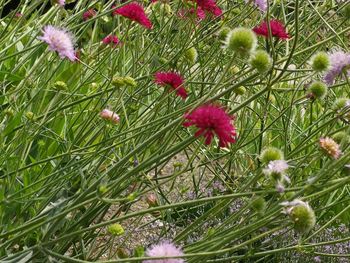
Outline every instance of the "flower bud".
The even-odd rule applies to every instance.
[[[119,76],[115,76],[114,78],[113,76],[112,85],[114,85],[116,87],[120,87],[124,85],[125,85],[124,78]]]
[[[67,84],[65,82],[61,81],[58,81],[54,83],[54,87],[55,89],[60,91],[67,90],[68,90]]]
[[[229,27],[224,26],[223,29],[222,27],[218,33],[218,37],[221,41],[225,41],[226,40],[228,35],[231,30]]]
[[[29,120],[33,120],[34,116],[34,113],[29,111],[30,112],[26,112],[26,114],[25,114],[27,119]]]
[[[127,86],[136,87],[137,87],[137,83],[135,79],[131,77],[127,76],[128,77],[124,77],[124,82]]]
[[[313,70],[317,72],[322,72],[328,69],[330,62],[328,54],[324,52],[317,52],[311,59],[311,65]]]
[[[315,226],[316,220],[315,214],[313,210],[307,203],[299,200],[295,200],[291,202],[285,202],[281,204],[287,207],[285,211],[286,215],[287,213],[291,219],[294,223],[294,229],[300,233],[306,233],[308,232]]]
[[[116,124],[117,123],[118,123],[120,119],[118,115],[114,112],[110,110],[106,109],[105,109],[100,112],[100,117],[103,119],[108,120]]]
[[[284,158],[282,151],[274,147],[267,147],[269,148],[265,148],[260,155],[259,160],[260,158],[260,161],[267,164],[271,161],[278,160],[283,160]]]
[[[184,55],[186,59],[190,64],[194,64],[197,60],[198,55],[197,50],[193,47],[189,48],[191,49],[186,50]]]
[[[251,205],[252,209],[257,212],[263,214],[265,210],[267,205],[265,199],[262,197],[257,197],[252,200]]]
[[[236,28],[231,31],[228,35],[226,40],[227,48],[232,51],[237,53],[239,55],[244,56],[248,55],[255,49],[257,42],[256,36],[254,32],[250,29],[246,28]]]
[[[266,72],[271,68],[272,64],[272,60],[270,56],[266,51],[262,50],[258,50],[254,52],[250,58],[250,65],[254,68],[261,74]]]
[[[245,94],[246,90],[246,88],[242,86],[236,88],[232,91],[236,94],[239,95],[241,95]]]
[[[119,236],[123,234],[124,234],[125,231],[124,231],[123,227],[119,224],[113,224],[109,226],[108,227],[108,232],[114,236]]]
[[[156,195],[152,193],[152,194],[147,195],[146,199],[146,203],[150,206],[148,207],[154,207],[158,206],[158,203]]]
[[[314,99],[321,99],[325,97],[327,93],[327,86],[323,83],[319,81],[312,83],[310,87],[309,88],[310,93],[310,97]]]

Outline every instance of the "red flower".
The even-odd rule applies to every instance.
[[[83,13],[83,20],[85,21],[95,16],[96,15],[96,11],[93,9],[89,9],[89,10]]]
[[[280,39],[287,39],[291,37],[289,35],[286,31],[286,30],[284,26],[280,21],[276,20],[271,20],[270,23],[270,25],[272,36],[276,37]],[[265,21],[258,26],[253,29],[254,32],[258,35],[268,37],[268,29],[267,22]]]
[[[117,46],[119,43],[119,38],[118,40],[117,36],[113,35],[109,35],[107,36],[104,38],[103,38],[102,42],[107,45],[109,44],[113,44],[113,46]]]
[[[184,99],[188,96],[186,91],[183,85],[183,80],[182,76],[177,73],[173,72],[157,72],[155,75],[155,83],[156,83],[161,86],[169,86],[174,90],[176,90],[176,94]]]
[[[198,130],[195,134],[196,137],[201,136],[201,135],[205,137],[205,144],[210,145],[215,133],[219,139],[219,147],[225,147],[229,145],[229,143],[234,143],[236,140],[236,130],[231,122],[233,118],[232,116],[228,115],[222,107],[218,105],[208,104],[210,105],[204,105],[199,107],[190,113],[185,114],[185,119],[188,120],[183,123],[184,127],[194,126],[198,128]]]
[[[113,15],[117,15],[118,14],[130,19],[136,22],[149,29],[153,28],[152,27],[152,23],[151,22],[146,15],[144,10],[142,6],[136,2],[132,2],[132,3],[127,4],[113,11]]]
[[[206,11],[214,15],[215,16],[220,16],[222,14],[222,10],[217,5],[215,1],[216,0],[191,0],[197,3],[197,6],[201,8],[203,10],[201,11]]]

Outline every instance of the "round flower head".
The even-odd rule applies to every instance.
[[[316,220],[315,214],[312,208],[307,203],[297,199],[296,200],[289,202],[283,202],[282,205],[286,207],[284,211],[285,214],[289,215],[289,216],[294,223],[294,226],[295,230],[301,233],[306,233],[308,232],[315,226]]]
[[[276,20],[270,20],[270,27],[272,36],[281,39],[286,39],[290,38],[289,34],[287,33],[285,28],[283,24],[280,21]],[[268,26],[266,21],[263,21],[260,25],[254,28],[253,31],[258,35],[259,35],[263,36],[267,38],[269,35],[268,30]]]
[[[135,2],[131,2],[131,3],[125,5],[113,11],[113,15],[120,15],[125,17],[140,24],[145,27],[145,28],[150,29],[152,28],[152,24],[151,22],[145,13],[143,7],[139,4]]]
[[[212,14],[215,16],[219,16],[222,14],[222,10],[217,5],[215,1],[216,0],[191,0],[197,3],[197,6],[201,8],[202,10]]]
[[[197,60],[198,54],[196,49],[194,48],[196,47],[191,47],[191,48],[186,50],[184,55],[186,59],[190,64],[194,64]]]
[[[175,246],[175,245],[168,241],[164,241],[164,242],[152,246],[146,250],[146,256],[151,257],[168,257],[175,256],[175,257],[184,255],[181,249]],[[186,261],[180,258],[166,258],[168,259],[164,259],[144,260],[143,263],[183,263]]]
[[[337,76],[341,76],[343,74],[348,74],[350,77],[350,53],[346,53],[342,51],[338,51],[331,53],[329,57],[330,59],[330,68],[326,74],[324,78],[326,82],[329,85],[333,85],[334,81]]]
[[[312,83],[309,89],[310,93],[310,95],[309,96],[314,99],[321,99],[325,97],[327,93],[327,86],[323,83],[318,81],[313,83]]]
[[[278,160],[282,160],[284,159],[282,151],[276,148],[272,147],[267,147],[269,148],[265,148],[261,153],[259,158],[261,162],[268,164],[271,161]]]
[[[118,37],[114,35],[110,35],[106,36],[105,38],[103,38],[102,42],[107,45],[111,44],[112,45],[115,47],[120,43]]]
[[[334,159],[338,159],[341,156],[342,152],[341,152],[339,144],[336,143],[333,139],[328,137],[323,137],[325,138],[320,138],[319,143],[320,146],[323,151],[328,155]]]
[[[270,56],[266,51],[262,50],[258,50],[254,52],[253,53],[250,59],[250,63],[252,67],[256,69],[259,73],[263,73],[267,71],[271,68],[272,64],[272,60]]]
[[[186,120],[183,124],[185,127],[194,126],[198,128],[198,130],[195,134],[196,137],[201,136],[205,136],[205,144],[209,146],[215,134],[219,139],[219,147],[225,147],[229,145],[229,143],[234,143],[236,140],[236,130],[232,123],[233,117],[227,114],[222,107],[217,105],[210,104],[208,105],[203,105],[188,113],[184,116]]]
[[[224,26],[223,29],[222,27],[218,33],[218,37],[221,41],[225,41],[227,38],[227,37],[231,30],[229,27]]]
[[[276,180],[281,180],[284,175],[289,167],[288,163],[284,160],[273,160],[275,161],[270,161],[267,166],[263,171],[265,175],[269,175],[270,176]]]
[[[249,55],[250,52],[254,51],[257,44],[256,36],[255,35],[252,30],[251,30],[247,28],[235,28],[228,34],[226,42],[227,48],[235,52],[237,52],[237,54],[245,56],[245,55]]]
[[[168,86],[175,90],[177,95],[185,99],[187,98],[187,92],[184,87],[183,84],[183,79],[181,75],[177,73],[173,72],[157,72],[155,75],[155,83],[156,83],[161,86]]]
[[[317,72],[321,72],[327,70],[330,64],[330,61],[327,53],[323,52],[317,52],[311,59],[311,65],[313,70]]]
[[[43,31],[43,35],[38,38],[39,39],[47,43],[51,51],[56,51],[61,58],[67,58],[72,61],[76,60],[76,57],[74,47],[73,38],[72,36],[67,30],[58,28],[50,25],[44,27]]]
[[[118,123],[120,119],[118,115],[112,111],[107,109],[105,109],[100,112],[100,117],[106,120],[108,120],[116,124],[117,123]]]
[[[96,14],[96,11],[94,9],[91,9],[87,10],[87,11],[83,13],[83,20],[86,21],[89,19],[93,18]]]
[[[245,0],[246,3],[253,2],[254,2],[254,5],[258,7],[261,11],[265,12],[267,9],[267,0]]]

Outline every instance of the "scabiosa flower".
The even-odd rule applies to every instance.
[[[165,257],[178,256],[182,256],[184,255],[181,249],[175,246],[175,245],[168,241],[165,241],[161,243],[156,245],[152,246],[146,250],[146,255],[149,257]],[[183,263],[186,261],[185,260],[178,258],[168,258],[166,259],[145,260],[144,259],[143,263]]]
[[[270,25],[272,36],[281,39],[289,39],[290,37],[286,30],[284,26],[280,21],[276,20],[270,20]],[[268,26],[266,21],[264,21],[258,26],[252,29],[258,35],[265,36],[263,37],[268,37],[269,33],[268,32]]]
[[[56,0],[56,3],[61,6],[64,7],[65,3],[65,0]]]
[[[157,72],[155,75],[155,83],[156,83],[161,86],[169,86],[174,90],[176,90],[176,94],[184,99],[186,99],[187,95],[187,91],[185,89],[183,85],[183,79],[181,75],[177,73],[173,72]]]
[[[213,0],[191,0],[195,2],[196,2],[198,7],[199,7],[203,10],[214,15],[215,16],[220,16],[222,14],[222,10],[217,5],[215,1]]]
[[[73,38],[72,36],[67,30],[58,28],[50,25],[44,27],[43,31],[43,35],[38,38],[39,39],[45,42],[49,45],[49,49],[58,53],[61,58],[67,58],[72,61],[76,61],[76,57],[74,47]]]
[[[83,20],[86,21],[89,19],[93,18],[96,14],[96,11],[94,9],[91,9],[87,10],[87,11],[83,13]]]
[[[264,174],[269,175],[275,175],[275,174],[279,176],[284,175],[289,167],[288,163],[284,160],[273,160],[275,161],[270,161],[267,166],[267,168],[263,170]]]
[[[255,6],[257,6],[261,11],[265,12],[267,9],[267,0],[245,0],[246,3],[250,2],[254,2]]]
[[[191,112],[184,115],[184,117],[186,120],[183,124],[185,127],[194,126],[198,128],[198,130],[195,134],[196,137],[201,136],[201,135],[205,137],[205,144],[208,145],[210,144],[215,134],[216,134],[219,139],[219,147],[225,147],[229,145],[229,143],[234,143],[236,140],[236,130],[232,123],[233,116],[231,116],[225,112],[225,111],[222,107],[218,105],[209,104],[207,105],[203,105],[197,108]]]
[[[113,11],[113,15],[120,15],[130,19],[140,24],[145,27],[145,28],[150,29],[152,28],[152,24],[151,22],[145,13],[143,7],[139,4],[135,2],[131,2],[131,3],[125,5]]]
[[[118,123],[120,119],[118,115],[114,112],[110,110],[106,109],[105,109],[100,112],[100,117],[106,120],[108,120],[116,124],[117,123]]]
[[[323,137],[319,139],[319,144],[322,150],[331,157],[335,159],[337,159],[341,156],[342,152],[341,152],[339,144],[338,144],[331,138],[327,137]]]
[[[110,35],[106,36],[105,38],[103,38],[102,42],[107,45],[111,44],[115,47],[116,46],[120,43],[118,37],[114,35]]]
[[[350,53],[346,53],[342,51],[336,51],[329,55],[330,63],[330,68],[326,74],[324,78],[326,82],[328,85],[332,85],[334,82],[335,78],[348,70],[348,74],[350,77]]]

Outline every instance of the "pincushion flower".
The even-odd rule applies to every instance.
[[[181,249],[175,246],[175,245],[168,241],[165,241],[159,244],[155,245],[154,245],[147,249],[145,254],[149,257],[168,257],[175,256],[175,257],[179,256],[183,256],[183,253]],[[165,259],[144,260],[143,263],[183,263],[186,261],[180,258],[168,258],[166,259]]]
[[[145,27],[145,28],[150,29],[152,28],[152,24],[151,22],[145,13],[144,8],[139,4],[135,2],[131,2],[131,3],[125,5],[113,11],[113,15],[120,15],[125,17],[140,24]]]
[[[110,110],[106,109],[105,109],[100,112],[100,116],[101,118],[112,122],[116,124],[117,123],[118,123],[120,119],[118,115],[114,112]]]
[[[43,35],[39,37],[39,39],[47,43],[49,47],[49,50],[54,51],[56,51],[61,58],[67,58],[72,61],[76,60],[76,56],[75,54],[73,38],[72,36],[67,30],[58,28],[50,25],[44,27],[43,31]]]
[[[184,99],[186,99],[187,95],[187,91],[185,89],[183,85],[183,79],[181,75],[177,73],[173,72],[157,72],[155,75],[155,81],[158,85],[166,87],[167,86],[171,87],[172,89],[176,91],[176,94]]]
[[[87,10],[87,11],[83,13],[83,20],[86,21],[89,19],[93,18],[96,14],[96,11],[94,9],[91,9]]]
[[[270,20],[270,25],[272,36],[281,39],[289,39],[290,37],[286,30],[284,26],[280,21],[276,20]],[[264,21],[258,26],[252,29],[258,35],[265,36],[263,37],[268,37],[269,33],[268,32],[268,26],[266,21]]]
[[[267,9],[267,0],[245,0],[246,3],[253,2],[254,2],[255,6],[257,6],[260,10],[265,12]]]
[[[334,159],[338,159],[341,156],[342,152],[341,152],[339,144],[337,144],[332,138],[326,137],[322,137],[324,138],[320,138],[319,143],[320,146],[323,151],[327,154]]]
[[[57,4],[63,7],[65,4],[65,0],[56,0]]]
[[[284,175],[289,167],[288,163],[284,160],[273,160],[275,161],[270,161],[267,166],[267,168],[263,170],[266,175],[270,175],[275,173],[277,174]]]
[[[192,1],[197,3],[197,7],[202,9],[202,10],[212,14],[215,16],[219,16],[222,14],[222,10],[217,5],[215,1],[213,0],[192,0]]]
[[[350,53],[346,53],[342,51],[336,51],[329,55],[330,63],[330,68],[326,74],[324,78],[326,83],[329,85],[333,84],[336,77],[341,75],[342,73],[346,74],[346,70],[349,77],[350,75]]]
[[[120,42],[117,36],[113,35],[109,35],[107,36],[104,38],[103,38],[102,42],[107,45],[112,44],[114,47],[118,45]]]
[[[194,126],[198,128],[197,132],[195,134],[196,137],[201,136],[205,136],[205,144],[209,146],[215,134],[219,139],[219,147],[225,147],[232,143],[236,142],[236,130],[232,123],[233,117],[234,116],[230,116],[220,105],[206,104],[208,105],[203,105],[197,108],[191,112],[184,115],[184,117],[186,120],[183,124],[185,127]]]

